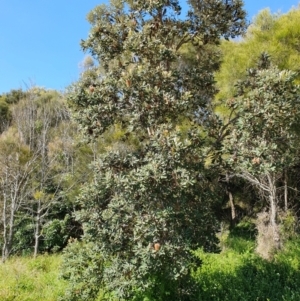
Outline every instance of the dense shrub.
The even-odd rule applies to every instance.
[[[103,260],[97,249],[97,246],[89,244],[84,244],[76,240],[70,239],[68,247],[65,250],[65,254],[61,268],[61,277],[69,282],[69,285],[65,292],[65,296],[60,300],[64,301],[66,300],[73,301],[82,301],[95,300],[99,294],[99,285],[101,285],[102,280]]]

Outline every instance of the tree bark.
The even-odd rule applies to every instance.
[[[288,187],[287,185],[288,181],[287,176],[287,172],[285,169],[284,174],[284,204],[285,212],[289,211],[288,210]]]
[[[7,208],[7,199],[5,191],[3,194],[4,199],[3,208],[2,216],[3,228],[3,239],[2,256],[2,261],[3,263],[6,261],[7,257],[7,226],[8,228],[7,222],[7,218],[6,214]]]
[[[3,264],[8,258],[11,252],[12,244],[13,246],[14,230],[15,223],[16,203],[16,199],[13,198],[10,204],[8,204],[7,198],[4,202],[3,215],[3,225],[4,229],[3,234],[3,242],[2,259]],[[7,214],[7,210],[9,210],[9,218],[8,220]]]
[[[277,221],[276,223],[277,213],[277,208],[276,189],[275,176],[273,175],[268,175],[267,178],[268,178],[269,188],[270,189],[269,194],[269,202],[270,210],[269,208],[270,221],[270,225],[272,229],[273,233],[273,237],[274,245],[275,249],[280,249],[280,234],[278,228]]]
[[[231,208],[231,218],[234,223],[236,219],[236,213],[235,206],[232,193],[230,190],[228,192],[229,200]]]
[[[39,214],[36,218],[35,229],[35,237],[34,254],[34,258],[36,258],[38,254],[39,245],[40,233],[40,217]]]
[[[229,198],[229,202],[231,209],[231,219],[233,224],[235,223],[236,217],[236,212],[233,196],[232,192],[229,186],[229,176],[227,172],[226,175],[226,192]]]

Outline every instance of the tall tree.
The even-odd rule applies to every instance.
[[[155,300],[181,300],[194,299],[187,283],[192,256],[191,251],[200,246],[209,249],[213,249],[217,227],[211,209],[214,198],[205,167],[204,144],[201,133],[205,130],[194,122],[196,112],[201,108],[209,119],[210,100],[215,92],[212,64],[201,62],[201,52],[206,59],[204,45],[216,45],[221,36],[234,37],[244,29],[244,14],[241,1],[200,1],[196,10],[190,10],[185,20],[181,18],[179,0],[135,1],[114,1],[108,6],[98,6],[87,16],[92,26],[88,39],[82,42],[83,49],[88,50],[99,63],[101,70],[96,67],[90,69],[73,88],[70,99],[75,112],[74,116],[90,139],[104,134],[116,124],[121,125],[127,132],[123,139],[125,142],[135,136],[139,143],[122,149],[111,149],[99,156],[94,165],[95,175],[93,183],[83,190],[80,199],[83,210],[77,215],[84,224],[84,241],[95,245],[106,263],[101,276],[105,289],[115,296],[127,300],[141,300],[145,297]],[[181,50],[188,43],[199,54],[195,59],[200,63],[193,66],[186,65]],[[73,293],[73,298],[80,301],[87,293],[83,285],[80,290]],[[178,126],[185,118],[192,124],[185,132]]]
[[[35,172],[32,176],[31,187],[31,196],[30,201],[28,200],[26,208],[34,219],[34,257],[38,255],[42,226],[47,220],[47,216],[60,197],[61,185],[63,174],[62,172],[56,173],[53,168],[53,163],[59,154],[49,156],[49,144],[55,131],[54,128],[58,128],[59,124],[64,121],[69,117],[66,111],[64,102],[60,94],[55,91],[41,89],[36,87],[27,92],[27,97],[19,102],[13,109],[14,124],[17,128],[22,141],[27,144],[31,151],[36,154],[37,159]]]
[[[300,28],[299,23],[300,11],[299,6],[284,14],[276,13],[272,14],[269,9],[262,10],[253,20],[252,24],[248,27],[245,35],[239,39],[228,41],[223,40],[220,48],[222,52],[222,63],[220,69],[216,74],[217,87],[219,88],[219,92],[214,99],[215,111],[222,120],[223,127],[224,131],[220,129],[221,137],[230,127],[225,124],[229,124],[236,118],[235,114],[236,110],[232,111],[233,106],[228,106],[235,98],[234,96],[237,92],[236,81],[243,80],[248,76],[246,70],[252,68],[257,63],[257,59],[261,53],[265,52],[270,54],[272,63],[282,70],[286,69],[298,72],[300,66],[299,45],[300,38],[299,33]],[[285,192],[278,196],[280,202],[285,202],[284,210],[286,211],[298,205],[295,201],[295,195],[299,189],[297,177],[294,176],[295,168],[282,171],[286,175],[280,178],[279,184],[281,180],[284,186],[277,192]],[[226,165],[223,173],[230,172],[230,168]],[[299,81],[299,74],[296,76]],[[229,177],[231,182],[234,179]],[[255,197],[252,202],[256,202]],[[290,190],[288,187],[294,187]],[[250,207],[254,208],[251,203]]]
[[[284,171],[295,164],[297,159],[296,153],[299,146],[299,138],[300,104],[299,98],[300,88],[295,83],[297,74],[287,70],[280,70],[270,64],[268,55],[262,54],[258,67],[249,70],[247,78],[237,84],[237,96],[228,103],[235,110],[236,118],[230,133],[224,141],[225,151],[230,153],[229,161],[234,169],[236,175],[243,178],[259,190],[267,204],[268,214],[267,222],[272,230],[272,247],[278,249],[281,243],[280,235],[277,220],[279,205],[279,189]]]
[[[19,202],[15,210],[18,215],[18,220],[14,218],[15,223],[19,221],[32,229],[33,234],[27,242],[34,241],[34,256],[38,254],[42,228],[47,221],[47,217],[60,197],[62,186],[63,177],[67,171],[66,165],[69,162],[63,162],[66,169],[56,170],[54,165],[57,161],[57,157],[60,156],[59,152],[53,153],[49,157],[49,146],[50,142],[57,133],[56,130],[61,123],[67,121],[69,118],[64,102],[60,94],[55,91],[34,87],[27,91],[25,98],[21,99],[10,107],[12,121],[8,133],[17,131],[17,134],[10,138],[16,145],[19,145],[28,150],[30,157],[29,163],[32,168],[27,170],[26,179],[20,191],[17,194]],[[24,168],[20,160],[6,166],[7,174],[15,172],[16,167],[21,172]],[[19,227],[13,226],[20,232],[22,232],[21,226]],[[16,241],[16,245],[22,245],[22,243]],[[11,179],[6,176],[0,179]],[[5,132],[2,137],[9,135]],[[5,140],[1,141],[4,147]],[[68,190],[65,186],[65,194]],[[29,248],[29,246],[24,247]]]
[[[2,134],[0,141],[0,185],[1,219],[3,231],[2,261],[5,262],[11,253],[13,249],[14,238],[16,229],[16,221],[21,207],[28,198],[30,194],[30,179],[35,168],[36,156],[31,154],[27,146],[19,142],[16,134],[13,130]]]

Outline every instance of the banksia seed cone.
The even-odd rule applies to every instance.
[[[161,246],[160,243],[155,243],[154,245],[154,249],[155,251],[159,251]]]

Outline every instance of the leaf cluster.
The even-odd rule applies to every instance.
[[[231,134],[228,143],[232,155],[231,162],[243,166],[248,170],[254,170],[263,174],[269,170],[276,171],[291,165],[297,157],[295,155],[298,147],[299,123],[299,113],[300,105],[299,98],[300,88],[295,82],[297,74],[294,72],[286,70],[280,70],[276,67],[269,65],[268,60],[264,54],[257,68],[249,69],[247,78],[237,84],[237,94],[235,98],[230,101],[229,105],[236,110],[237,118]]]

